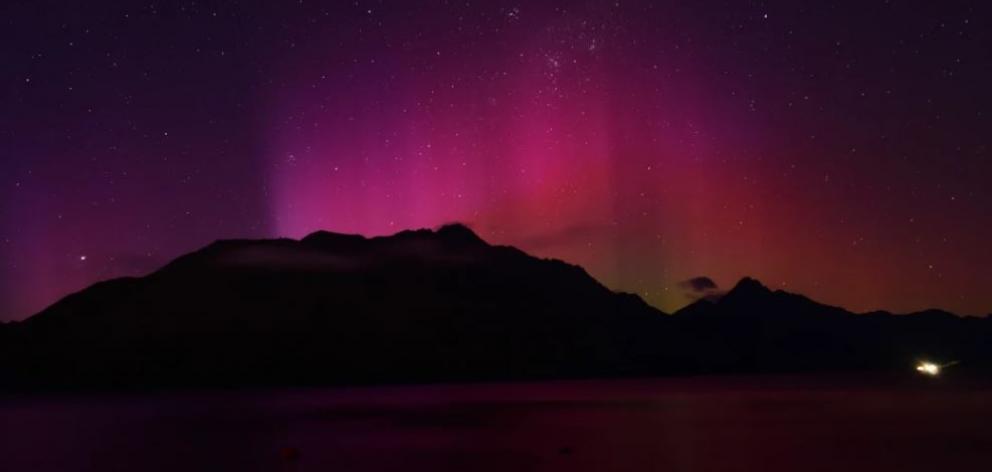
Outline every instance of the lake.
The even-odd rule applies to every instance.
[[[140,394],[16,395],[0,396],[0,471],[142,471],[233,470],[244,471],[742,471],[886,471],[980,470],[992,463],[992,389],[989,385],[922,379],[892,381],[808,376],[800,377],[729,377],[321,389],[147,393]]]

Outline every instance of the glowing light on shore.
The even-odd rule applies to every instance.
[[[936,376],[940,374],[941,366],[930,362],[922,362],[917,365],[916,370],[922,374],[930,376]]]

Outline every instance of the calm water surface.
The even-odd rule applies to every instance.
[[[0,397],[0,471],[161,471],[210,470],[267,471],[697,471],[923,471],[986,470],[992,460],[992,388],[932,382],[887,382],[815,377],[754,377],[624,381],[599,381],[445,386],[151,394],[14,396]]]

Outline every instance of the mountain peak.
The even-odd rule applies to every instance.
[[[772,292],[757,279],[746,276],[740,280],[728,294],[738,293],[759,294],[764,294]]]
[[[744,277],[728,292],[720,299],[719,304],[723,306],[740,306],[755,307],[764,305],[772,298],[773,292],[759,281],[750,277]]]
[[[302,238],[301,241],[306,242],[329,240],[362,240],[366,239],[363,235],[344,233],[339,233],[323,230],[318,230]]]
[[[466,225],[459,223],[450,223],[442,226],[436,230],[435,234],[444,241],[464,245],[476,245],[481,244],[485,245],[488,244]]]
[[[363,246],[368,241],[364,236],[356,234],[350,234],[330,232],[321,230],[312,233],[299,240],[303,245],[320,248],[326,250],[353,251]]]
[[[461,223],[453,223],[444,225],[433,231],[428,229],[406,230],[391,235],[372,238],[371,240],[362,235],[331,232],[322,230],[314,232],[304,237],[300,242],[306,245],[338,249],[357,249],[361,247],[365,247],[367,242],[372,241],[382,242],[415,239],[421,240],[426,239],[433,239],[450,246],[473,246],[489,245],[467,226]]]

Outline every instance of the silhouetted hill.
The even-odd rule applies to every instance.
[[[436,230],[404,231],[385,238],[318,232],[301,239],[219,241],[176,260],[146,277],[109,280],[67,297],[26,321],[0,326],[0,382],[8,387],[121,387],[387,383],[651,375],[695,373],[879,369],[906,370],[917,356],[964,361],[963,365],[988,366],[990,319],[962,318],[936,311],[901,316],[881,312],[858,315],[786,292],[770,290],[748,277],[716,301],[701,300],[668,317],[633,295],[611,292],[579,267],[556,260],[538,259],[511,247],[489,245],[464,225],[449,225]]]
[[[563,377],[644,374],[658,368],[679,369],[683,340],[673,336],[672,320],[635,296],[614,293],[595,281],[582,268],[555,260],[537,259],[511,247],[490,246],[463,225],[448,225],[436,231],[416,230],[375,238],[319,232],[300,240],[220,241],[178,259],[147,277],[110,280],[69,296],[14,327],[2,354],[17,361],[5,366],[1,381],[12,384],[91,385],[349,383]]]
[[[779,290],[770,290],[755,279],[745,278],[716,302],[700,300],[676,312],[674,316],[689,336],[703,339],[702,344],[722,347],[725,351],[716,354],[708,363],[719,370],[778,371],[897,369],[911,365],[914,359],[930,359],[941,362],[961,360],[967,368],[985,369],[989,367],[992,355],[989,343],[992,338],[992,324],[986,319],[960,317],[941,310],[930,310],[902,315],[880,312],[856,314],[841,308],[818,303],[803,296]]]

